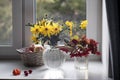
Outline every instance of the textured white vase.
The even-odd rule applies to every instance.
[[[43,60],[45,65],[50,68],[58,68],[64,63],[65,59],[65,54],[62,50],[61,52],[58,48],[47,48],[43,53]]]

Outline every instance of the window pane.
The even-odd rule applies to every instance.
[[[82,35],[82,34],[86,34],[86,30],[84,30],[78,29],[80,24],[81,19],[82,20],[85,20],[86,18],[86,0],[36,0],[37,4],[37,16],[38,20],[42,18],[47,14],[48,16],[49,18],[49,16],[55,20],[58,20],[56,21],[61,20],[65,21],[68,20],[72,20],[75,24],[76,30],[74,27],[73,33],[76,34],[76,33]]]
[[[8,45],[12,44],[12,0],[0,0],[0,45]]]

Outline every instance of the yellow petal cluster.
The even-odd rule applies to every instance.
[[[54,35],[55,35],[59,34],[62,30],[62,26],[61,26],[57,23],[53,23],[53,28],[52,26],[53,34]]]
[[[73,27],[73,22],[71,21],[66,21],[65,24],[69,27]]]
[[[86,29],[88,22],[87,20],[83,20],[80,25],[81,30],[82,29]]]
[[[51,36],[56,36],[66,29],[67,28],[65,28],[62,26],[57,22],[55,22],[52,20],[44,19],[43,17],[43,19],[39,21],[35,24],[32,25],[34,26],[31,26],[30,30],[32,34],[32,37],[31,38],[34,43],[38,43],[41,41],[39,40],[43,40],[39,38],[43,37],[41,38],[46,38],[47,36],[48,39],[53,37]],[[79,37],[77,35],[73,35],[73,31],[72,33],[73,29],[73,27],[74,25],[72,21],[66,21],[65,24],[69,29],[69,31],[70,39],[74,39],[79,40]],[[82,29],[86,29],[88,22],[87,20],[83,20],[80,24],[80,28]]]
[[[43,19],[42,20],[32,26],[30,30],[32,33],[32,35],[35,35],[33,36],[32,37],[32,41],[36,43],[40,40],[37,40],[37,38],[40,34],[41,35],[45,37],[49,37],[49,38],[54,35],[58,35],[62,30],[62,27],[59,23],[51,21],[52,20]]]
[[[36,24],[32,27],[31,28],[31,32],[34,34],[38,34],[40,29],[40,26]]]
[[[37,37],[33,35],[31,38],[34,43],[37,44],[39,43],[39,41]]]
[[[70,31],[70,37],[72,37],[72,33],[73,23],[72,21],[66,21],[65,24],[69,27]]]
[[[41,34],[44,36],[48,36],[49,38],[52,34],[52,26],[48,24],[46,25],[41,27]]]
[[[79,36],[78,35],[74,35],[71,39],[73,40],[74,39],[78,41],[80,40]]]

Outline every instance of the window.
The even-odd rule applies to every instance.
[[[0,45],[11,45],[12,43],[12,27],[13,29],[12,20],[12,0],[1,0],[0,3]]]
[[[50,16],[57,20],[59,19],[63,20],[70,19],[74,19],[77,23],[77,19],[79,23],[80,20],[87,19],[88,21],[88,26],[86,31],[86,35],[90,38],[92,38],[96,40],[101,44],[102,44],[102,30],[102,25],[101,12],[102,14],[101,5],[101,1],[103,0],[0,0],[0,34],[1,32],[0,37],[0,58],[4,56],[6,57],[6,56],[10,57],[8,56],[19,55],[16,53],[16,49],[19,48],[30,45],[31,44],[30,37],[30,29],[29,27],[25,27],[25,24],[30,23],[35,23],[36,17],[35,19],[36,15],[39,20],[41,18],[46,14],[50,15],[53,14],[56,16]],[[63,12],[66,14],[68,14],[68,12],[71,12],[69,14],[70,16],[72,11],[74,12],[74,16],[70,17],[63,18],[65,17],[60,15],[63,14],[61,10],[61,12],[58,12],[64,7],[66,12]],[[4,21],[1,16],[2,13],[3,15],[2,11],[3,9],[3,13],[5,8],[6,7],[10,6],[8,11],[7,12],[6,11],[4,16],[7,15],[8,15],[6,19],[10,21],[10,23],[7,23],[7,21]],[[56,3],[60,4],[59,5],[59,8],[60,10],[54,11],[53,7],[54,8],[56,8],[57,4]],[[66,5],[66,4],[71,7],[70,11],[68,11],[68,8],[64,6]],[[79,2],[79,5],[81,2],[81,6],[84,6],[80,8],[77,7]],[[6,23],[7,26],[9,24],[9,26],[1,27],[3,26],[1,25]],[[78,10],[82,8],[83,10],[83,12],[81,12]],[[6,38],[2,38],[4,35],[7,36]],[[76,6],[70,6],[74,4]],[[46,8],[48,8],[47,12],[46,9]],[[4,7],[3,5],[4,3],[5,5]],[[36,10],[36,6],[37,4],[37,8]],[[3,29],[5,30],[7,31],[3,31]],[[5,35],[6,33],[9,35]],[[41,8],[45,7],[44,8],[44,9]],[[37,13],[37,15],[34,14]],[[84,16],[81,16],[82,14]],[[79,14],[80,16],[78,16]],[[94,30],[94,34],[93,32]],[[69,2],[69,5],[68,4]],[[2,5],[2,8],[1,6]],[[42,6],[44,7],[41,7]],[[75,9],[76,8],[78,9]],[[51,9],[53,10],[50,10]],[[7,29],[4,29],[5,28]]]
[[[16,53],[16,48],[20,48],[22,45],[22,0],[0,0],[0,58],[2,58],[6,57],[6,58],[10,56],[16,55],[18,55],[14,53]]]
[[[48,14],[48,16],[49,16],[56,20],[71,20],[76,22],[74,23],[78,23],[82,20],[87,19],[88,21],[88,25],[86,31],[87,32],[79,31],[73,30],[76,32],[80,32],[81,36],[82,34],[86,34],[87,37],[90,38],[97,40],[99,43],[99,50],[102,51],[101,49],[102,39],[102,4],[102,0],[36,0],[37,8],[37,18],[38,20],[42,18],[43,18],[44,15]],[[94,58],[92,56],[92,60],[93,59],[99,59],[100,61],[101,57],[98,58],[96,55]],[[74,26],[76,27],[80,26],[78,25]]]
[[[51,18],[52,18],[57,21],[63,21],[65,22],[66,20],[70,20],[74,22],[75,24],[74,28],[75,27],[77,27],[73,29],[73,34],[80,34],[78,33],[82,34],[80,35],[85,34],[85,31],[80,29],[79,26],[81,20],[85,20],[86,18],[86,0],[36,0],[37,8],[37,18],[38,20],[44,17],[46,16],[44,15],[46,15]]]

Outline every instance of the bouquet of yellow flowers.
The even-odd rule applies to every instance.
[[[44,19],[40,20],[35,24],[29,24],[30,27],[31,25],[31,29],[30,29],[32,33],[32,41],[36,44],[42,43],[40,44],[45,45],[43,44],[48,43],[50,45],[54,46],[58,43],[56,42],[60,40],[59,36],[61,35],[64,30],[69,30],[68,27],[66,27],[62,25],[58,22],[56,22],[51,19],[43,18]]]
[[[54,19],[49,18],[45,17],[47,18],[44,18],[38,21],[34,24],[30,24],[29,22],[28,26],[31,26],[30,30],[32,34],[32,38],[31,38],[33,42],[33,43],[37,44],[41,44],[44,45],[46,43],[52,46],[55,46],[60,39],[60,37],[62,35],[64,35],[68,32],[69,32],[69,35],[66,36],[69,37],[69,40],[72,39],[73,35],[72,32],[73,34],[73,29],[74,25],[72,21],[65,21],[65,24],[62,23],[62,25],[60,22],[52,20]],[[80,23],[80,28],[82,29],[86,29],[87,21],[88,20],[85,20]],[[62,37],[61,39],[63,39],[63,37]],[[64,37],[65,38],[65,36]]]

